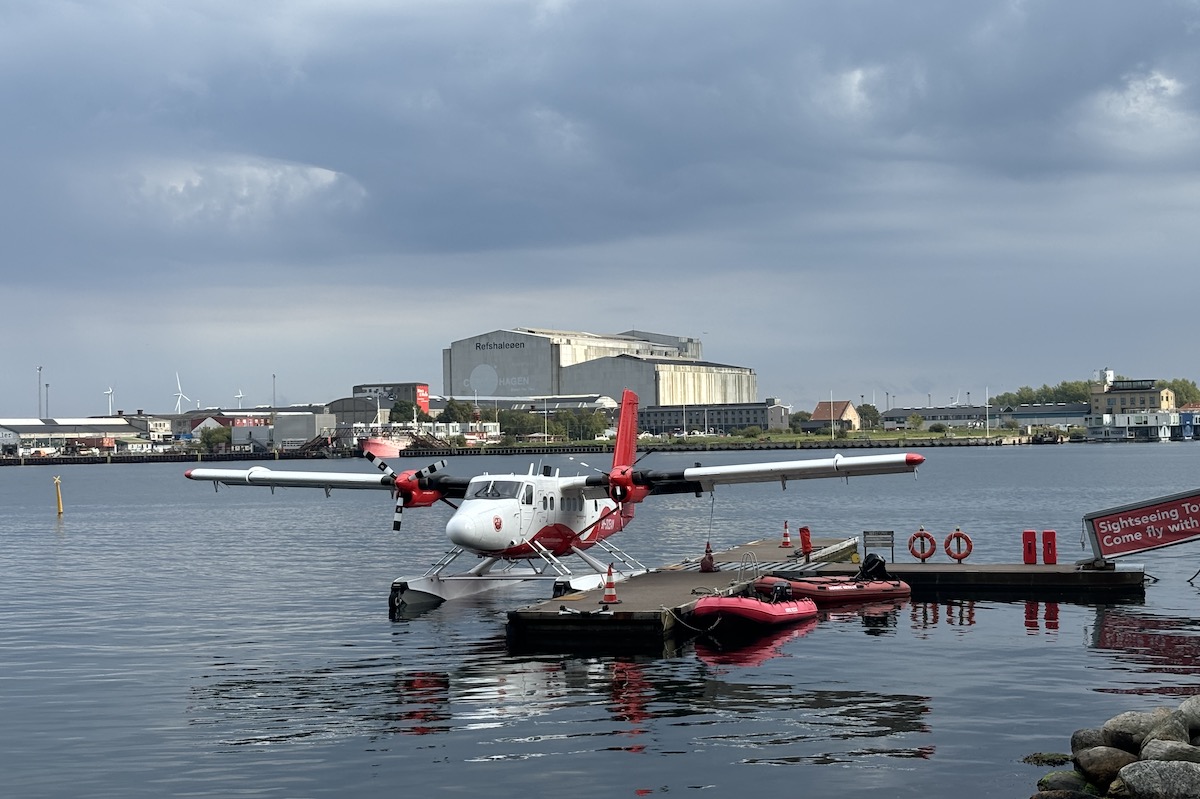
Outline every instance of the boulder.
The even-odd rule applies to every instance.
[[[1086,792],[1070,790],[1052,790],[1048,791],[1040,791],[1032,796],[1031,799],[1097,799],[1096,794]]]
[[[1083,750],[1075,755],[1074,762],[1077,770],[1081,772],[1085,779],[1104,792],[1123,767],[1138,761],[1137,755],[1120,748],[1108,746],[1099,746]]]
[[[1200,763],[1200,747],[1186,743],[1164,740],[1147,740],[1143,745],[1141,752],[1141,759],[1146,760],[1173,761],[1182,761]]]
[[[1142,742],[1141,746],[1143,750],[1147,743],[1154,741],[1166,741],[1190,744],[1190,736],[1188,732],[1187,724],[1181,711],[1176,710],[1169,713],[1147,733]],[[1141,757],[1146,758],[1144,752]]]
[[[1087,728],[1076,730],[1071,737],[1071,751],[1072,755],[1076,755],[1079,751],[1097,746],[1105,745],[1103,734],[1101,728]]]
[[[1148,712],[1131,711],[1120,714],[1106,721],[1102,728],[1102,733],[1105,745],[1133,753],[1138,753],[1142,742],[1148,733],[1171,713],[1170,708],[1159,708]]]
[[[1200,737],[1200,694],[1189,698],[1181,703],[1179,709],[1188,727],[1190,734],[1195,737]]]
[[[1077,792],[1082,793],[1086,792],[1087,782],[1079,771],[1060,771],[1050,772],[1037,781],[1038,791],[1044,793],[1059,791]]]
[[[1140,799],[1200,799],[1200,764],[1180,761],[1147,761],[1132,763],[1122,768],[1119,773],[1121,783],[1130,796]]]

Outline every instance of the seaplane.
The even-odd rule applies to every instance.
[[[555,580],[554,595],[599,587],[610,577],[620,581],[649,570],[609,540],[633,521],[635,507],[650,496],[689,493],[703,497],[718,485],[778,481],[784,490],[791,480],[916,472],[925,457],[907,453],[737,464],[665,470],[639,468],[636,461],[638,396],[628,388],[623,393],[610,471],[568,476],[546,465],[536,474],[532,463],[527,473],[463,475],[449,474],[445,460],[414,470],[396,471],[387,462],[367,453],[380,474],[274,470],[257,465],[248,469],[193,468],[184,472],[188,479],[229,486],[289,487],[331,489],[369,489],[389,491],[394,499],[393,531],[401,531],[404,509],[429,507],[441,501],[455,508],[445,527],[450,549],[421,576],[394,580],[388,606],[393,619],[404,609],[467,596],[519,580]],[[477,561],[468,568],[451,567],[462,558]],[[608,554],[603,561],[592,553],[597,550]],[[574,558],[585,564],[572,571]]]

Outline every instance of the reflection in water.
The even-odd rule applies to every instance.
[[[393,736],[468,736],[475,753],[463,752],[465,761],[517,760],[583,751],[670,754],[680,750],[737,749],[741,763],[786,764],[847,763],[871,757],[928,757],[933,747],[906,743],[908,736],[928,733],[929,697],[854,690],[799,690],[790,686],[738,683],[730,676],[760,656],[768,658],[813,629],[814,621],[769,638],[757,651],[711,651],[695,660],[558,658],[525,659],[495,656],[496,641],[449,669],[407,669],[397,664],[415,653],[347,662],[308,671],[298,668],[243,668],[233,675],[219,670],[192,691],[191,725],[208,727],[225,746],[270,745],[363,736],[378,740]],[[535,718],[538,734],[527,734]]]
[[[783,656],[782,646],[787,642],[807,634],[817,627],[818,619],[814,617],[779,629],[769,631],[757,637],[748,637],[743,633],[723,636],[716,630],[711,631],[695,641],[695,652],[702,662],[714,666],[724,665],[757,666],[772,658]]]
[[[910,617],[913,631],[917,631],[918,637],[927,638],[924,632],[941,624],[969,627],[975,626],[976,600],[964,600],[936,602],[913,602]]]
[[[753,750],[739,758],[739,762],[765,764],[846,764],[865,757],[927,758],[933,753],[932,745],[904,746],[879,744],[929,730],[924,717],[930,712],[929,697],[848,690],[821,690],[799,691],[777,685],[749,685],[713,680],[706,684],[704,698],[710,709],[684,721],[688,726],[713,727],[712,733],[696,735],[695,745]],[[731,715],[745,722],[733,728],[725,722]],[[864,745],[869,739],[884,739],[869,747]]]
[[[400,708],[391,718],[401,722],[397,727],[397,731],[404,734],[423,735],[447,731],[452,715],[450,711],[450,676],[443,672],[416,672],[411,674],[400,674],[396,676],[395,692]]]
[[[1040,630],[1039,615],[1040,602],[1035,601],[1025,601],[1025,626],[1028,633],[1034,634]],[[1046,631],[1057,631],[1059,627],[1059,603],[1048,600],[1044,605],[1044,614],[1042,618]]]
[[[1200,676],[1200,621],[1194,619],[1139,613],[1129,607],[1101,607],[1096,608],[1097,620],[1093,635],[1093,646],[1114,654],[1116,659],[1134,665],[1133,678],[1141,672],[1176,675],[1182,679],[1173,684],[1136,685],[1128,688],[1105,687],[1097,690],[1107,693],[1134,694],[1186,695],[1196,694],[1198,687],[1196,680],[1187,681],[1183,678]]]
[[[841,606],[821,610],[818,617],[821,621],[860,622],[864,633],[874,636],[894,635],[898,627],[899,613],[908,603],[907,598],[897,598],[862,604]]]

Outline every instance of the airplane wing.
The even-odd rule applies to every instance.
[[[276,471],[266,467],[257,466],[247,469],[228,469],[196,468],[185,471],[185,478],[200,481],[207,481],[233,486],[245,485],[279,487],[336,488],[394,490],[394,478],[383,474],[350,473],[307,471]]]
[[[792,480],[902,473],[914,472],[925,460],[923,456],[913,453],[858,456],[845,456],[838,454],[828,458],[685,468],[681,470],[634,470],[633,484],[649,488],[650,494],[695,493],[711,491],[716,485],[774,481],[778,480],[786,487],[787,481]]]
[[[307,471],[278,471],[259,466],[246,469],[193,468],[184,473],[188,479],[212,482],[232,486],[250,485],[254,486],[335,489],[376,489],[392,492],[396,490],[396,474],[391,472],[375,474],[363,473]],[[420,477],[420,487],[424,490],[436,491],[447,498],[460,498],[464,495],[470,478],[439,474]]]

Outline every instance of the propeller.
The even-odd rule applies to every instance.
[[[366,458],[378,469],[393,481],[393,491],[396,501],[392,528],[394,532],[400,532],[404,505],[411,500],[415,489],[420,489],[419,482],[447,467],[447,462],[443,459],[418,470],[398,474],[387,462],[367,451]]]

